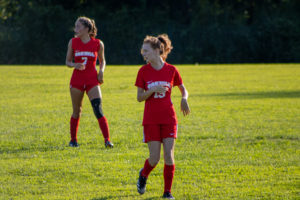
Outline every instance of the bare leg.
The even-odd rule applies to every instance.
[[[148,141],[149,155],[149,159],[148,157],[149,164],[153,167],[157,165],[160,159],[161,143],[162,142],[156,141],[150,141],[149,143]]]
[[[173,138],[167,138],[163,139],[164,156],[165,164],[168,165],[173,165],[175,164],[174,155],[175,139]]]
[[[70,91],[72,102],[73,110],[72,117],[76,119],[80,117],[82,108],[82,104],[84,93],[84,92],[76,88],[71,88]]]
[[[99,98],[101,99],[102,97],[101,90],[99,86],[97,86],[93,87],[93,88],[89,90],[87,94],[90,100],[90,101],[94,99]]]
[[[141,174],[142,176],[147,178],[150,173],[155,167],[158,163],[160,159],[161,142],[157,141],[150,141],[149,143],[148,141],[149,154],[149,158],[145,161],[143,169],[141,172]]]

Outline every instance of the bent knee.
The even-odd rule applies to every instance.
[[[149,162],[151,166],[155,166],[159,163],[160,159],[160,156],[150,156],[149,161]]]

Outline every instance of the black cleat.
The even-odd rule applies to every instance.
[[[175,199],[170,192],[164,192],[163,197],[163,198],[170,199]]]
[[[141,169],[139,173],[139,178],[137,184],[137,190],[140,194],[144,194],[146,190],[146,184],[147,178],[141,175],[141,173],[143,169]]]
[[[109,141],[106,141],[105,143],[105,147],[108,148],[113,148],[114,145]]]
[[[70,141],[69,144],[70,147],[78,147],[79,146],[77,142],[78,141]]]

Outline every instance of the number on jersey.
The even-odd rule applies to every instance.
[[[86,65],[87,63],[88,58],[86,57],[82,57],[82,60],[84,60],[83,64]]]
[[[166,92],[161,93],[155,92],[154,98],[164,98],[166,94]]]

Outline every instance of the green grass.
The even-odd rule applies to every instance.
[[[142,143],[142,119],[144,103],[137,103],[136,96],[135,79],[139,66],[107,66],[105,74],[105,82],[102,87],[104,112],[109,122],[112,140],[115,145],[114,149],[108,150],[104,148],[103,140],[87,96],[84,97],[83,112],[80,123],[78,136],[81,147],[77,148],[68,148],[69,136],[69,121],[72,110],[69,92],[69,82],[72,70],[64,66],[0,66],[0,179],[0,199],[87,199],[91,200],[112,199],[160,199],[163,191],[163,158],[149,177],[146,193],[141,197],[136,190],[136,184],[138,173],[148,155],[147,145]],[[179,120],[179,131],[175,149],[176,171],[172,191],[177,199],[299,199],[300,191],[300,155],[299,151],[300,123],[300,64],[263,64],[259,65],[177,65],[190,95],[189,102],[192,112],[190,116],[184,118],[179,111],[180,93],[178,89],[174,88],[172,97]]]

